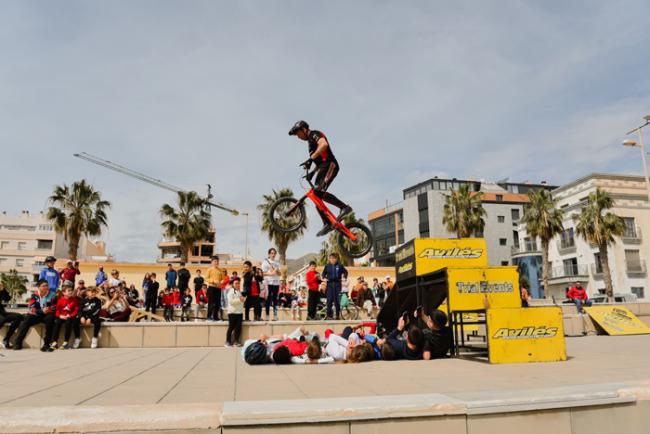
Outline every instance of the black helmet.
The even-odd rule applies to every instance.
[[[266,346],[262,342],[258,341],[251,344],[246,348],[244,356],[245,362],[251,365],[255,365],[264,364],[268,363],[268,359],[267,350]]]
[[[46,257],[44,262],[46,263],[51,262],[56,262],[57,259],[53,256],[48,256]]]
[[[300,120],[293,125],[288,134],[291,135],[295,135],[299,130],[304,128],[309,129],[309,125],[306,121],[302,120]]]

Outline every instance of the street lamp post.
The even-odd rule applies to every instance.
[[[642,129],[650,124],[650,115],[643,117],[646,122],[642,125],[626,133],[627,136],[636,132],[638,135],[638,143],[632,139],[627,139],[623,141],[623,145],[632,147],[636,147],[640,148],[645,178],[649,207],[650,205],[650,178],[648,172],[648,167],[646,159],[646,155],[643,140]]]
[[[248,229],[249,217],[249,213],[242,213],[242,215],[244,215],[246,219],[245,230],[245,246],[244,259],[247,260],[248,258]]]

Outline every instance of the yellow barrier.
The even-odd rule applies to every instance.
[[[488,346],[490,363],[515,363],[561,361],[566,360],[566,352],[563,328],[563,316],[561,308],[555,307],[540,307],[536,308],[487,309]]]
[[[447,268],[447,276],[449,292],[449,306],[451,311],[459,311],[476,310],[490,308],[512,308],[521,307],[521,299],[519,294],[518,275],[516,267],[476,267],[472,268]]]
[[[612,306],[607,305],[601,306],[584,307],[584,309],[594,321],[600,325],[609,335],[623,335],[646,334],[650,334],[650,328],[624,306]]]

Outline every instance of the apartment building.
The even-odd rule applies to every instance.
[[[454,238],[455,234],[449,233],[442,221],[446,199],[450,192],[456,190],[462,185],[467,185],[471,192],[483,192],[483,206],[486,212],[484,234],[481,234],[486,240],[490,265],[511,265],[512,248],[518,249],[520,237],[518,231],[519,221],[523,214],[523,207],[528,201],[527,194],[530,190],[543,188],[551,190],[555,187],[544,184],[497,182],[451,179],[442,179],[436,177],[403,190],[403,201],[370,213],[368,219],[375,239],[372,254],[371,261],[380,266],[394,266],[394,252],[396,247],[411,239],[420,237],[445,238]]]
[[[650,211],[644,178],[637,176],[593,173],[553,190],[553,195],[564,214],[564,232],[551,241],[549,252],[549,289],[545,297],[564,298],[564,290],[578,280],[582,281],[591,295],[604,293],[604,280],[597,246],[591,245],[576,234],[572,216],[579,213],[586,203],[588,195],[598,187],[610,193],[614,200],[614,207],[611,211],[624,219],[626,229],[624,235],[616,240],[609,250],[609,263],[615,293],[626,294],[632,293],[640,298],[645,299],[650,283],[647,272],[646,260],[650,254],[650,234],[644,234],[641,228],[650,228]],[[525,271],[530,271],[529,281],[541,276],[541,253],[539,240],[533,240],[527,236],[524,226],[518,228],[520,249],[513,252],[513,262],[521,261],[528,264]]]
[[[228,253],[221,253],[216,251],[216,231],[213,229],[205,240],[194,243],[192,247],[188,252],[187,264],[210,264],[212,255],[218,255],[222,264],[243,262],[244,259],[240,256]],[[156,260],[157,263],[164,264],[170,263],[177,264],[181,262],[181,250],[180,243],[172,238],[164,237],[158,244],[158,248],[160,253]]]
[[[21,275],[28,278],[30,282],[34,282],[43,266],[45,257],[50,255],[60,258],[66,258],[68,254],[68,244],[63,235],[55,231],[52,224],[48,221],[43,213],[33,214],[23,210],[20,215],[12,216],[5,213],[0,214],[0,272],[7,272],[13,268]],[[105,244],[99,241],[94,242],[82,237],[80,243],[78,256],[80,260],[92,259],[97,260],[105,260],[109,259],[105,251]]]

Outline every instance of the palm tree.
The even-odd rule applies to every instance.
[[[562,211],[556,208],[555,201],[550,191],[543,189],[529,191],[528,196],[529,201],[524,208],[524,214],[522,220],[525,224],[528,235],[533,239],[540,238],[542,251],[542,284],[546,295],[547,294],[549,273],[549,267],[548,258],[550,241],[564,230],[563,223],[563,215]]]
[[[180,191],[177,199],[178,205],[177,209],[168,204],[164,204],[160,210],[160,214],[163,219],[161,225],[164,231],[164,235],[170,238],[174,238],[180,245],[181,261],[187,262],[189,252],[195,242],[206,240],[212,231],[211,213],[206,199],[200,197],[195,191],[184,192]]]
[[[53,224],[56,231],[63,234],[69,245],[68,252],[69,259],[75,261],[77,257],[80,240],[82,235],[89,236],[101,236],[102,228],[107,226],[107,211],[111,206],[110,202],[101,199],[101,193],[83,180],[75,182],[70,186],[64,184],[55,186],[53,193],[49,198],[50,206],[47,213],[47,217]]]
[[[25,277],[18,274],[17,270],[11,269],[7,274],[3,273],[0,274],[0,281],[3,285],[6,290],[11,294],[11,302],[16,303],[18,297],[19,297],[27,291],[27,287],[28,279]]]
[[[323,266],[327,264],[328,260],[329,251],[330,249],[328,241],[324,241],[321,243],[321,247],[319,251],[318,256],[316,261],[318,266]]]
[[[294,197],[293,191],[289,188],[284,188],[279,190],[272,190],[272,194],[268,195],[263,195],[263,202],[256,207],[261,213],[261,218],[262,222],[261,227],[262,232],[266,233],[269,239],[277,248],[280,258],[280,262],[284,271],[282,273],[284,279],[286,272],[286,254],[289,244],[303,236],[304,232],[307,227],[307,217],[298,230],[288,233],[283,233],[275,230],[272,225],[269,216],[269,208],[278,200],[285,197]]]
[[[603,272],[603,276],[605,284],[606,294],[610,300],[613,296],[613,290],[611,272],[608,261],[608,245],[615,243],[615,237],[623,235],[625,228],[623,219],[617,215],[611,212],[605,212],[613,207],[614,201],[609,193],[599,188],[594,192],[590,193],[587,200],[587,204],[582,210],[580,214],[573,215],[573,219],[576,223],[576,232],[585,240],[594,245],[598,246],[599,252],[599,258]]]
[[[481,202],[482,196],[482,192],[471,193],[468,185],[461,185],[457,191],[452,191],[450,195],[446,197],[446,202],[444,206],[443,223],[448,231],[456,234],[458,238],[465,238],[477,235],[482,234],[485,225],[485,221],[483,217],[486,213]]]

